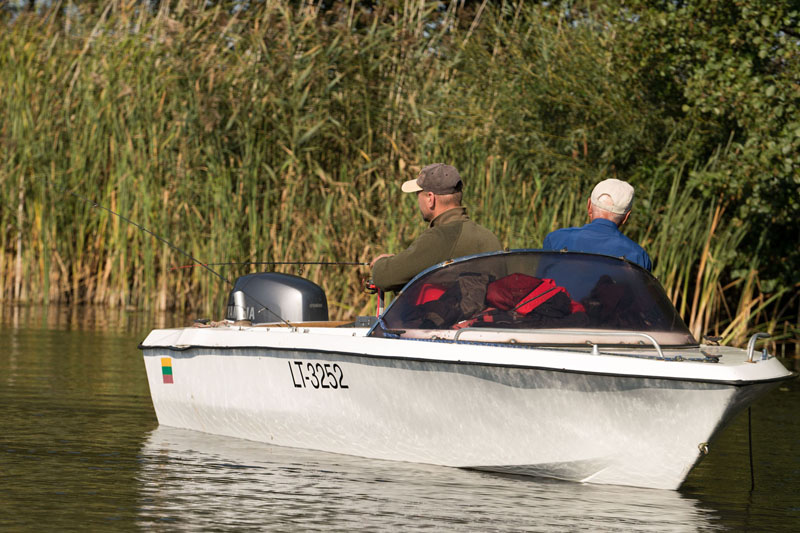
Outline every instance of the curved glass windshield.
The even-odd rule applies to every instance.
[[[374,336],[429,337],[453,337],[441,332],[470,328],[522,330],[562,330],[648,333],[662,344],[673,345],[697,344],[659,283],[649,272],[627,261],[607,256],[580,253],[519,250],[470,257],[431,268],[410,282],[391,304],[370,334]],[[559,337],[552,342],[566,344],[587,342],[566,336]],[[619,342],[637,342],[642,339],[627,339]]]

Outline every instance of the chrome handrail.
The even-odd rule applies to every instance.
[[[587,330],[558,330],[536,329],[506,329],[494,328],[472,327],[466,327],[458,330],[453,338],[453,342],[458,342],[460,336],[464,331],[470,331],[504,333],[521,333],[557,335],[570,336],[581,335],[604,336],[618,336],[625,335],[643,337],[649,340],[661,358],[665,357],[658,342],[653,337],[646,333],[620,330],[621,331],[603,332]],[[597,346],[597,343],[592,343],[593,346]]]
[[[748,343],[747,353],[748,357],[747,361],[752,363],[753,361],[755,346],[756,343],[759,338],[769,338],[772,336],[764,332],[759,332],[752,335]]]

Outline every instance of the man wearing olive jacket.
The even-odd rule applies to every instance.
[[[461,205],[463,183],[458,172],[453,166],[437,163],[423,167],[416,179],[405,182],[402,186],[402,192],[417,194],[418,205],[424,220],[430,223],[429,228],[424,232],[405,250],[397,254],[381,254],[371,262],[373,284],[384,290],[397,291],[424,269],[446,260],[479,253],[503,250],[500,242],[492,232],[470,220],[466,213],[466,208]]]

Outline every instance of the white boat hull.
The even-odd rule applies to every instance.
[[[567,480],[669,489],[677,489],[717,433],[734,415],[789,374],[773,357],[745,367],[708,363],[657,361],[628,357],[525,348],[480,346],[412,340],[363,338],[364,330],[253,328],[194,329],[154,331],[141,346],[156,414],[160,424],[281,445],[376,458],[553,477]]]

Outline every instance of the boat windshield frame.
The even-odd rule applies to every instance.
[[[532,249],[515,249],[471,255],[444,261],[422,271],[403,287],[367,333],[368,337],[428,339],[458,341],[457,330],[468,328],[473,332],[484,328],[483,342],[504,342],[547,345],[626,344],[642,344],[641,336],[652,336],[661,346],[690,347],[698,344],[657,279],[646,269],[623,258],[591,253]],[[507,334],[489,335],[499,330],[507,330]]]

